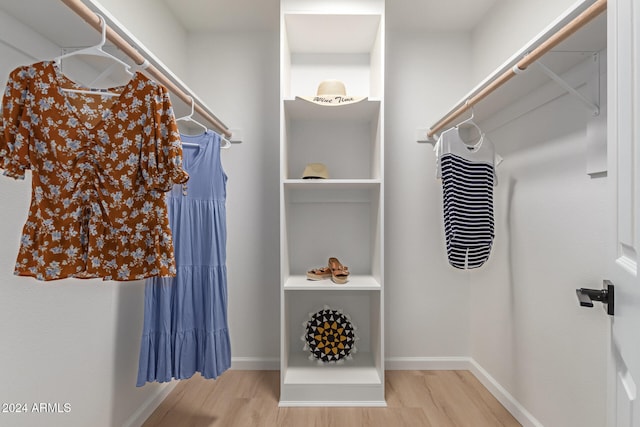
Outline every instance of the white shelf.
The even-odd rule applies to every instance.
[[[281,0],[280,137],[280,198],[281,220],[280,234],[281,276],[281,363],[280,406],[385,406],[384,389],[384,199],[384,61],[385,55],[384,0],[343,0],[336,2]],[[309,352],[303,351],[301,322],[320,305],[346,308],[357,322],[360,340],[352,360],[337,364],[323,364],[309,358]],[[320,105],[301,98],[315,95],[320,82],[329,79],[343,81],[348,96],[367,98],[353,104],[339,105]],[[304,272],[323,263],[331,256],[338,256],[352,271],[346,284],[335,284],[330,278],[318,281],[307,280]],[[331,179],[299,179],[308,163],[322,163],[327,166]]]
[[[289,356],[289,365],[284,376],[284,384],[288,385],[301,384],[308,385],[349,384],[380,385],[382,381],[378,371],[374,365],[373,358],[370,353],[357,353],[353,356],[353,360],[348,360],[341,364],[320,364],[316,361],[308,360],[309,353],[301,350],[292,352]],[[300,341],[301,349],[304,343]]]
[[[284,285],[285,291],[292,290],[310,290],[315,291],[320,290],[339,291],[360,290],[371,291],[369,290],[377,291],[381,290],[381,284],[373,276],[367,275],[350,275],[348,283],[343,284],[336,284],[330,279],[317,281],[307,280],[306,276],[300,275],[296,275],[292,276],[289,276]]]
[[[359,122],[368,122],[377,121],[380,109],[381,100],[366,99],[356,103],[343,105],[336,105],[332,106],[320,105],[300,98],[284,100],[285,113],[289,119],[304,120],[329,120]],[[356,96],[359,94],[351,94],[350,95]],[[307,94],[311,96],[314,94]]]
[[[381,180],[377,179],[287,179],[283,182],[285,189],[307,189],[311,190],[316,189],[372,189],[379,188],[381,184]]]

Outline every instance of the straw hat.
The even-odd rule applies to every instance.
[[[328,179],[329,177],[327,168],[324,164],[320,163],[308,163],[305,168],[302,177],[304,179]]]
[[[347,96],[344,83],[338,80],[323,80],[318,87],[316,96],[300,96],[299,98],[321,105],[329,106],[333,106],[351,104],[367,99],[367,97],[361,97]]]

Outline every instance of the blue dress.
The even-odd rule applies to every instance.
[[[226,224],[226,175],[223,170],[220,159],[220,136],[211,130],[194,136],[181,135],[183,141],[198,147],[183,146],[183,166],[190,176],[188,183],[175,185],[167,195],[167,205],[174,244],[177,274],[174,278],[151,278],[146,281],[145,290],[144,322],[140,353],[137,386],[142,386],[147,382],[165,382],[174,379],[186,379],[199,371],[204,378],[215,378],[230,367],[231,359],[227,317]]]

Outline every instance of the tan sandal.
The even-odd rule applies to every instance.
[[[339,284],[345,284],[348,280],[349,274],[348,267],[342,265],[338,259],[334,257],[330,257],[328,261],[328,267],[331,272],[331,278],[334,283]]]
[[[332,274],[330,269],[327,267],[321,267],[319,268],[315,268],[308,271],[307,270],[306,276],[308,280],[322,280],[331,278]]]

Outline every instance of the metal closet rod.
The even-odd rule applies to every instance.
[[[219,133],[227,138],[231,138],[231,132],[226,125],[204,106],[198,101],[196,96],[188,93],[177,85],[162,72],[153,65],[149,63],[145,57],[107,24],[106,29],[106,37],[116,46],[135,62],[138,66],[142,66],[147,73],[154,79],[168,88],[168,90],[176,95],[188,105],[191,105],[192,100],[196,100],[195,105],[195,111],[199,114]],[[101,30],[100,18],[88,7],[80,0],[60,0],[67,6],[94,28],[99,31]]]
[[[437,133],[451,123],[476,104],[485,98],[517,74],[525,70],[539,59],[545,54],[603,12],[607,7],[607,0],[597,0],[580,14],[564,26],[525,56],[511,68],[469,97],[464,104],[454,110],[434,124],[427,133],[427,137],[431,138]]]

